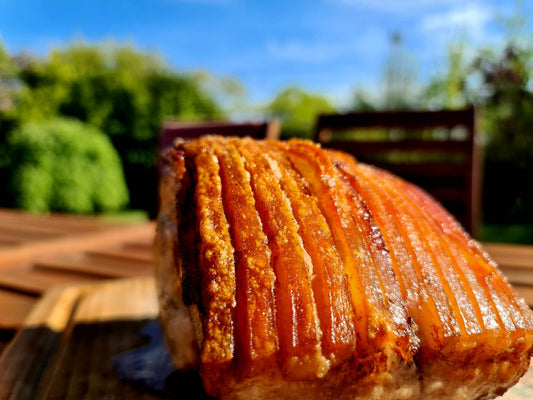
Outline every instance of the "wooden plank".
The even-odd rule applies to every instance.
[[[500,267],[500,269],[503,273],[510,283],[514,284],[525,285],[529,285],[533,286],[533,271],[529,270],[525,268],[514,268]]]
[[[348,140],[333,140],[321,143],[325,147],[344,151],[357,156],[359,154],[371,154],[388,153],[392,151],[419,151],[439,153],[460,153],[469,154],[472,150],[461,141],[420,140],[414,140],[388,141],[368,141],[368,142]]]
[[[106,284],[88,292],[80,303],[74,317],[72,330],[56,372],[47,378],[48,386],[43,393],[44,399],[77,399],[81,397],[87,399],[112,398],[153,399],[152,395],[135,388],[127,383],[119,380],[109,360],[114,356],[122,352],[138,346],[142,343],[140,332],[147,322],[157,319],[158,309],[153,279],[116,282],[116,285]]]
[[[10,246],[14,246],[25,245],[29,243],[34,242],[36,241],[35,237],[20,235],[13,235],[7,232],[0,231],[0,241],[10,244]]]
[[[139,244],[125,243],[127,244],[122,244],[118,247],[118,251],[125,253],[130,254],[141,259],[149,261],[153,263],[154,250],[152,244],[148,245],[148,244],[137,243]]]
[[[529,265],[533,266],[533,246],[529,245],[510,244],[492,243],[482,243],[483,247],[497,262],[499,258],[500,259],[509,260],[513,259],[520,260],[529,260]],[[521,261],[520,264],[524,264]]]
[[[131,262],[152,265],[153,261],[152,253],[144,251],[130,251],[126,250],[122,251],[120,249],[116,249],[110,250],[106,249],[104,250],[93,250],[86,253],[88,257],[90,257],[96,260],[105,259],[110,259],[119,260],[127,262]]]
[[[59,227],[55,225],[45,226],[33,223],[30,225],[21,224],[20,221],[12,220],[14,221],[6,221],[0,219],[0,228],[2,231],[6,231],[26,233],[26,232],[33,233],[37,235],[57,235],[59,236],[67,234],[72,234],[71,230],[64,227]]]
[[[74,253],[119,243],[126,240],[130,241],[154,236],[155,228],[154,222],[146,224],[137,224],[129,226],[123,226],[98,232],[93,232],[83,235],[62,238],[52,241],[43,241],[0,251],[0,270],[9,266],[23,263],[41,257],[59,254]]]
[[[20,328],[31,309],[38,300],[36,297],[10,291],[2,290],[0,288],[0,329],[7,330]]]
[[[8,400],[51,399],[75,400],[80,399],[93,400],[106,398],[111,399],[154,400],[168,397],[153,394],[119,379],[110,361],[117,354],[143,346],[145,342],[140,333],[147,323],[157,319],[157,304],[154,281],[150,279],[135,279],[122,281],[108,282],[96,285],[55,288],[44,296],[33,310],[22,329],[0,359],[0,398]],[[501,398],[505,400],[521,400],[533,398],[533,366],[518,384]],[[206,399],[201,393],[190,387],[193,377],[189,376],[179,384],[176,398],[182,398],[185,392],[187,398]]]
[[[51,240],[58,238],[64,235],[56,233],[46,232],[40,231],[36,231],[28,229],[6,228],[2,227],[0,233],[2,237],[9,237],[17,240],[28,241]]]
[[[506,244],[492,243],[482,243],[483,247],[500,267],[505,268],[519,268],[529,270],[533,270],[533,246],[529,245]]]
[[[80,292],[75,288],[59,288],[51,291],[37,303],[25,322],[23,327],[14,340],[1,356],[0,361],[0,399],[31,399],[36,398],[36,394],[41,383],[41,379],[46,370],[53,367],[53,357],[59,346],[61,337],[66,330],[75,305],[79,298]]]
[[[70,271],[56,271],[34,270],[30,268],[17,268],[3,271],[0,275],[0,287],[38,296],[48,289],[54,286],[60,285],[80,283],[86,283],[92,281],[99,280],[99,278],[94,276],[89,276],[85,274],[77,274]]]
[[[150,319],[158,316],[158,306],[154,278],[135,278],[97,284],[86,287],[86,294],[75,315],[75,323],[87,323],[113,321],[118,319],[129,320]]]
[[[334,129],[342,129],[356,127],[400,127],[410,129],[429,127],[447,127],[451,128],[460,125],[471,127],[473,123],[475,110],[472,108],[461,110],[420,111],[408,111],[400,112],[396,111],[370,112],[363,112],[339,114],[325,114],[319,115],[317,123],[317,130],[323,127]],[[319,138],[315,137],[315,141]]]
[[[375,166],[392,172],[400,176],[409,175],[421,177],[446,178],[464,178],[466,171],[464,164],[448,162],[426,162],[422,163],[416,162],[390,162],[372,161],[371,164]],[[358,161],[364,161],[362,158]]]
[[[137,251],[144,250],[142,251],[152,252],[153,246],[153,238],[146,238],[149,240],[142,241],[130,242],[126,242],[122,244],[122,248],[125,249],[129,249]]]
[[[101,258],[97,260],[84,257],[83,258],[59,260],[39,260],[34,263],[35,270],[47,270],[73,272],[90,275],[98,277],[111,278],[124,278],[138,276],[144,276],[151,275],[153,270],[151,264],[131,262],[122,260]]]
[[[51,227],[50,226],[63,228],[69,231],[87,231],[105,229],[115,226],[117,224],[112,224],[101,219],[90,216],[83,216],[67,214],[35,214],[17,210],[0,209],[0,227],[5,223],[12,223],[31,224],[34,226]]]
[[[147,322],[158,318],[158,306],[153,279],[135,280],[102,284],[87,292],[80,303],[73,319],[73,328],[56,372],[48,378],[48,385],[42,397],[48,399],[68,399],[129,398],[152,398],[148,393],[144,393],[119,380],[109,360],[114,356],[141,344],[140,332]]]
[[[520,268],[528,271],[533,272],[533,259],[524,258],[519,256],[504,256],[496,254],[496,255],[491,256],[501,268],[513,268],[517,269]]]
[[[523,257],[533,258],[533,246],[529,245],[501,243],[484,242],[483,246],[490,254],[515,255]]]
[[[23,242],[12,237],[7,235],[5,236],[0,234],[0,245],[3,247],[9,247],[21,245]]]
[[[364,161],[372,163],[377,158],[392,152],[407,154],[414,152],[420,153],[433,154],[443,153],[461,155],[462,173],[463,179],[457,181],[455,185],[463,194],[444,197],[436,196],[437,200],[446,202],[451,201],[456,202],[460,201],[464,206],[464,217],[461,221],[466,230],[476,237],[480,214],[481,186],[480,182],[481,176],[479,140],[475,139],[477,135],[476,108],[470,107],[464,110],[416,111],[359,112],[355,113],[320,115],[315,126],[314,139],[325,147],[337,149],[350,153]],[[362,139],[340,140],[335,139],[334,133],[341,130],[368,128],[377,128],[381,130],[391,128],[398,128],[406,130],[412,130],[443,127],[451,129],[462,125],[465,134],[464,138],[456,138],[451,133],[441,140],[431,139],[427,140],[406,138],[402,140],[384,140],[376,137],[376,141]],[[423,174],[426,178],[430,176],[431,169],[420,164],[419,169],[421,173],[406,174],[399,171],[394,167],[390,168],[391,172],[398,174],[410,180]],[[430,189],[435,185],[421,180],[414,180],[424,189]],[[436,170],[435,178],[442,177],[443,172]],[[431,162],[424,162],[425,165],[431,165]],[[452,174],[457,177],[461,175]]]
[[[163,150],[172,146],[175,139],[178,138],[188,139],[197,138],[203,135],[210,134],[215,134],[225,136],[239,136],[241,137],[248,136],[256,138],[265,138],[267,131],[267,124],[263,122],[246,122],[242,123],[222,122],[186,123],[171,121],[164,124],[163,131],[161,138],[160,149]]]
[[[110,361],[112,357],[127,350],[133,349],[145,343],[140,332],[147,322],[156,320],[159,312],[153,279],[135,279],[132,280],[108,282],[96,285],[56,288],[46,294],[33,311],[20,332],[0,359],[0,398],[13,400],[40,399],[99,399],[103,398],[158,399],[164,398],[136,388],[130,384],[119,379]]]

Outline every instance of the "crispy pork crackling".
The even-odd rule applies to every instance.
[[[436,201],[417,187],[385,171],[360,163],[344,153],[327,151],[308,141],[273,142],[211,136],[178,144],[166,153],[160,187],[160,210],[156,240],[157,277],[161,322],[172,357],[178,369],[198,368],[207,394],[222,399],[348,399],[352,400],[421,399],[489,399],[503,393],[527,371],[533,344],[533,320],[531,311],[504,278],[493,261]]]

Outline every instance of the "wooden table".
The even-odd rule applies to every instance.
[[[517,291],[526,301],[529,306],[533,308],[533,246],[529,245],[521,245],[494,243],[483,243],[483,247],[498,264],[502,272]]]
[[[147,276],[152,274],[152,261],[151,250],[155,226],[153,222],[141,223],[117,223],[94,217],[63,215],[35,215],[13,210],[0,209],[0,352],[23,322],[37,300],[47,289],[57,285],[87,283],[100,281],[104,279]]]
[[[34,317],[40,311],[33,308],[45,290],[52,299],[55,290],[61,290],[58,285],[96,283],[115,278],[140,278],[152,276],[152,245],[155,229],[154,222],[133,224],[111,223],[98,218],[60,215],[37,216],[16,211],[0,209],[0,355],[19,329],[33,317],[27,318],[31,309]],[[533,246],[486,243],[484,247],[498,264],[509,280],[529,305],[533,307]],[[153,319],[155,311],[151,310]]]
[[[12,210],[0,209],[0,343],[22,324],[37,299],[52,286],[71,283],[87,283],[105,279],[147,276],[152,274],[152,243],[155,230],[154,222],[140,223],[112,223],[100,218],[68,215],[36,215]],[[498,264],[509,280],[529,305],[533,307],[533,246],[489,243],[484,243],[484,247]]]

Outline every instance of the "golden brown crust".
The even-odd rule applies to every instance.
[[[198,367],[208,394],[225,399],[354,399],[488,399],[502,393],[526,372],[533,345],[533,315],[484,252],[433,199],[419,189],[386,172],[365,165],[340,152],[328,152],[306,141],[261,142],[248,139],[209,137],[181,144],[168,154],[161,184],[161,203],[156,244],[157,272],[162,324],[173,359],[179,368]]]
[[[184,179],[185,169],[185,161],[183,155],[172,150],[164,160],[159,192],[160,204],[154,249],[156,282],[157,286],[161,322],[167,345],[175,365],[179,370],[195,369],[199,368],[199,358],[196,334],[193,327],[188,308],[183,301],[182,275],[181,271],[184,267],[179,252],[175,252],[178,245],[178,213],[176,200],[178,194],[183,188],[182,184]]]

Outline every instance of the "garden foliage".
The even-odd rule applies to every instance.
[[[90,45],[83,43],[76,43],[66,47],[54,50],[43,60],[24,54],[14,57],[11,62],[16,71],[14,80],[11,74],[10,85],[14,91],[11,96],[11,106],[0,110],[0,131],[5,135],[19,125],[31,121],[45,121],[60,116],[75,118],[100,130],[107,135],[120,155],[131,198],[130,208],[147,210],[153,217],[157,208],[157,174],[155,166],[157,155],[157,145],[163,121],[170,118],[178,118],[182,120],[217,119],[224,118],[221,109],[203,89],[193,76],[178,73],[170,68],[160,59],[154,55],[138,51],[129,46],[105,45]]]
[[[115,211],[125,206],[128,202],[128,192],[119,156],[108,137],[95,128],[74,120],[54,119],[44,122],[30,122],[23,125],[8,136],[7,141],[10,150],[7,165],[10,172],[8,187],[15,207],[38,212],[50,212],[87,213]]]

